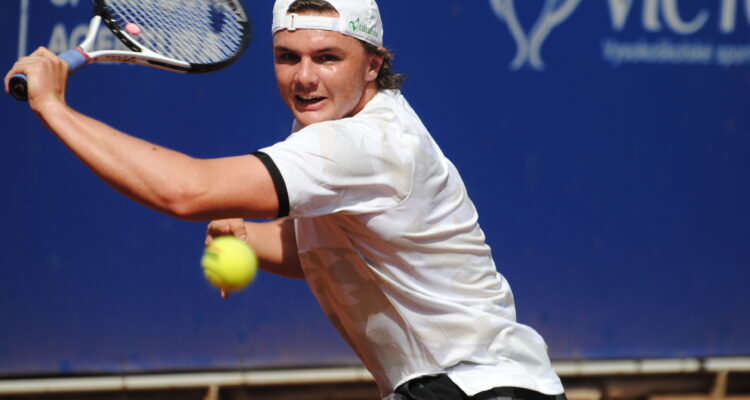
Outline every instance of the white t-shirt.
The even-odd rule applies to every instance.
[[[289,214],[295,221],[298,251],[305,277],[326,314],[373,375],[383,397],[392,392],[398,385],[417,376],[445,373],[469,396],[499,386],[521,387],[549,394],[561,394],[564,389],[550,364],[545,343],[534,329],[516,322],[514,302],[508,282],[497,272],[478,220],[477,213],[453,164],[445,157],[405,98],[396,90],[380,91],[356,116],[301,127],[296,124],[292,135],[286,140],[260,151],[271,158],[278,189],[288,192]]]

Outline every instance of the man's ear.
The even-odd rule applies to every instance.
[[[376,80],[380,72],[380,70],[383,64],[384,58],[383,56],[379,56],[374,54],[369,54],[370,59],[369,62],[369,66],[366,78],[368,82]]]

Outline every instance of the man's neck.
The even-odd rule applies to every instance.
[[[376,82],[373,81],[368,83],[364,90],[361,98],[359,103],[353,110],[349,116],[353,116],[360,112],[369,102],[378,93],[379,89]]]

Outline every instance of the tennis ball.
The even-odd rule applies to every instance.
[[[201,262],[205,277],[210,284],[222,292],[222,297],[226,297],[228,293],[242,290],[252,281],[256,274],[258,265],[257,257],[251,247],[243,241],[233,236],[222,236],[214,239],[205,249]]]

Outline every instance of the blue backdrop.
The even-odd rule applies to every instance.
[[[403,91],[444,150],[462,172],[501,272],[512,282],[520,320],[537,328],[547,339],[553,359],[750,355],[750,147],[750,0],[463,0],[409,1],[381,0],[386,42],[396,54],[396,69],[410,76]],[[0,375],[143,371],[352,364],[357,359],[329,325],[303,282],[261,274],[251,288],[223,302],[204,280],[199,265],[205,224],[173,220],[126,200],[98,180],[46,130],[27,107],[9,97],[0,98],[1,127],[0,167],[5,177],[0,214]],[[239,62],[217,74],[192,76],[139,67],[108,65],[90,66],[70,78],[68,100],[75,108],[134,135],[202,158],[244,154],[286,138],[292,120],[275,90],[270,45],[271,0],[247,2],[254,25],[254,41]],[[0,64],[6,71],[17,57],[43,45],[60,52],[80,41],[91,13],[89,0],[7,0],[0,3]],[[112,36],[101,36],[101,47],[112,45]]]

